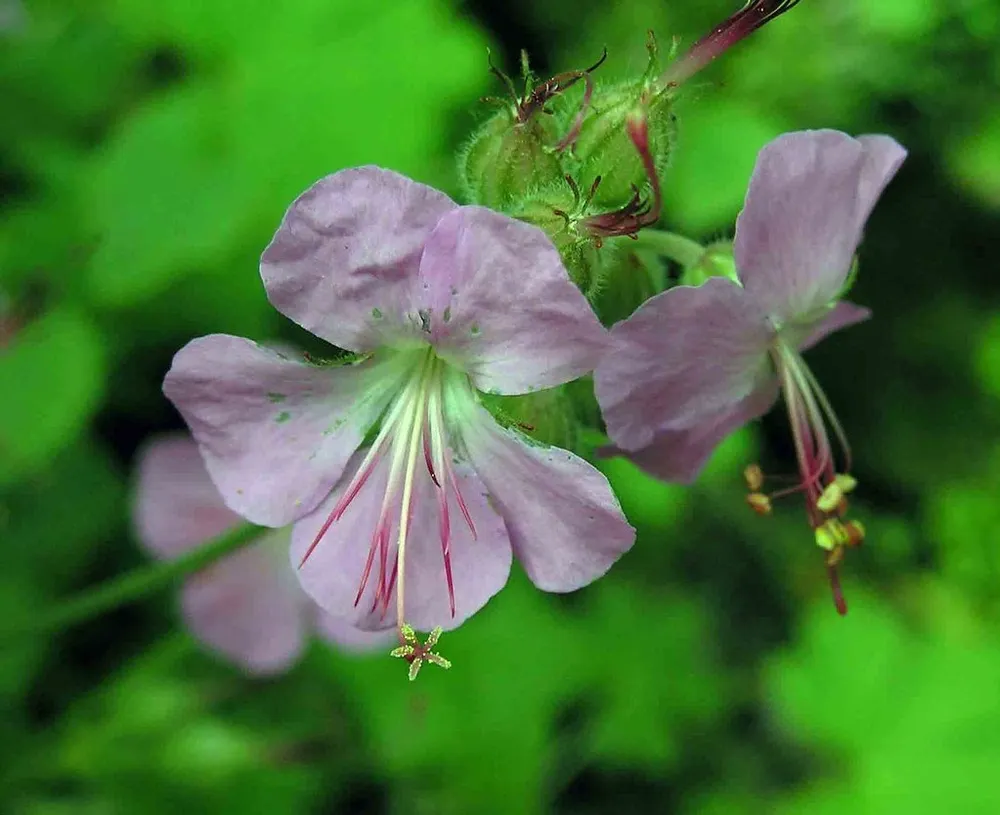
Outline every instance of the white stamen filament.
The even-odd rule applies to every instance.
[[[364,594],[377,553],[379,557],[379,579],[374,594],[372,613],[381,605],[385,614],[395,587],[397,622],[401,627],[405,622],[405,608],[407,544],[411,529],[419,466],[425,465],[437,491],[439,527],[446,582],[452,616],[456,611],[450,558],[451,528],[448,506],[448,491],[452,487],[458,505],[475,540],[476,530],[458,485],[451,459],[445,414],[446,410],[461,411],[466,400],[477,401],[473,390],[465,375],[459,375],[430,348],[407,351],[398,359],[408,373],[400,382],[396,396],[384,416],[380,430],[353,477],[305,553],[300,565],[304,564],[333,523],[341,519],[386,454],[390,454],[389,471],[355,601],[356,606]],[[396,539],[396,551],[391,576],[387,574],[391,520],[398,499],[399,518]]]

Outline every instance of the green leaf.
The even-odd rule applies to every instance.
[[[105,348],[103,338],[85,317],[71,309],[55,309],[22,329],[0,357],[0,485],[35,470],[77,436],[100,403],[104,388],[105,370]]]
[[[988,768],[1000,762],[1000,709],[995,700],[1000,681],[1000,646],[995,637],[975,630],[960,637],[942,614],[931,615],[929,629],[921,632],[905,626],[887,607],[872,598],[852,597],[852,613],[843,620],[821,607],[808,615],[798,645],[775,660],[767,674],[769,699],[777,720],[802,742],[831,756],[828,780],[792,799],[785,811],[794,812],[807,801],[809,812],[847,811],[875,815],[934,811],[988,814],[1000,810],[1000,786],[973,781],[990,777]]]
[[[449,137],[447,112],[471,101],[485,83],[484,44],[477,32],[435,0],[405,0],[383,6],[361,26],[329,25],[329,3],[307,4],[290,13],[253,15],[243,9],[215,22],[234,48],[214,70],[137,109],[105,146],[83,187],[84,205],[101,240],[90,265],[90,280],[95,296],[104,303],[123,306],[153,297],[170,283],[194,273],[224,274],[227,259],[263,250],[291,201],[317,179],[344,167],[375,163],[432,183],[452,174],[445,149]],[[247,41],[240,40],[240,30],[250,24],[260,30]],[[353,3],[339,8],[336,17],[360,14]],[[240,273],[255,279],[257,269],[248,267]],[[197,21],[208,12],[190,12]]]
[[[707,233],[731,222],[741,207],[758,150],[785,129],[781,120],[761,112],[759,106],[737,102],[728,95],[699,100],[698,105],[686,105],[677,112],[680,118],[680,146],[664,178],[665,206],[682,231],[698,235]]]

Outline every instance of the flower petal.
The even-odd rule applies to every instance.
[[[718,445],[729,435],[744,425],[766,413],[773,406],[778,394],[777,380],[772,380],[759,387],[733,409],[717,417],[690,427],[674,430],[665,430],[657,433],[650,444],[638,450],[629,452],[617,450],[607,452],[625,456],[650,475],[665,481],[688,484],[695,481],[710,456]]]
[[[295,361],[246,339],[224,335],[212,335],[194,340],[178,352],[164,382],[164,392],[182,414],[199,445],[209,472],[227,506],[252,522],[276,527],[285,525],[315,508],[337,482],[347,461],[398,386],[394,366],[370,360],[356,365],[319,367]]]
[[[845,282],[867,218],[873,206],[906,155],[904,148],[886,136],[864,136],[857,139],[833,130],[819,130],[784,134],[765,146],[759,154],[742,211],[738,217],[734,245],[736,265],[744,286],[768,314],[782,321],[802,316],[833,301]]]
[[[651,298],[632,315],[612,328],[614,347],[595,372],[595,390],[611,439],[621,449],[634,450],[650,445],[657,431],[689,426],[728,411],[750,394],[769,370],[766,350],[774,331],[745,291],[724,277],[713,277],[698,287],[679,286]]]
[[[520,394],[561,384],[591,372],[608,346],[607,333],[576,286],[571,281],[554,246],[542,230],[480,207],[463,207],[444,215],[428,239],[420,266],[421,285],[417,290],[416,310],[422,314],[429,339],[439,354],[468,372],[478,390],[506,394]]]
[[[219,535],[240,523],[241,518],[226,507],[210,478],[196,444],[187,434],[174,434],[154,439],[138,453],[137,474],[133,507],[133,520],[138,541],[152,553],[163,558],[172,558]]]
[[[398,642],[395,630],[377,631],[367,631],[359,629],[343,619],[335,617],[322,611],[317,608],[316,619],[317,632],[322,638],[335,645],[341,650],[350,652],[361,653],[385,649],[387,651]]]
[[[445,194],[391,171],[370,166],[340,171],[315,183],[292,204],[261,260],[261,275],[270,300],[278,310],[310,332],[339,347],[360,352],[368,352],[383,344],[384,332],[395,328],[390,317],[402,318],[410,304],[425,240],[443,215],[457,206]]]
[[[504,523],[487,501],[485,487],[469,468],[456,464],[455,475],[478,534],[474,539],[452,494],[449,503],[451,536],[450,551],[457,613],[452,618],[440,539],[437,488],[422,463],[414,474],[413,508],[407,540],[405,578],[405,620],[417,629],[428,631],[439,625],[445,629],[455,628],[484,605],[506,582],[511,564],[511,549]],[[355,603],[382,505],[390,466],[389,455],[380,459],[365,485],[339,520],[333,523],[301,568],[300,562],[359,466],[361,459],[360,451],[331,496],[313,513],[294,525],[292,537],[291,559],[304,590],[328,613],[362,630],[375,631],[397,627],[394,593],[386,611],[373,609],[380,574],[378,553],[359,603]],[[388,550],[387,573],[393,571],[401,510],[398,496],[389,516],[392,524]]]
[[[529,443],[521,436],[499,426],[484,408],[477,406],[479,416],[463,426],[463,437],[470,460],[489,492],[492,503],[504,518],[514,553],[535,585],[546,591],[561,592],[573,591],[601,577],[634,542],[635,532],[627,521],[605,476],[584,460],[565,450]]]
[[[296,584],[283,555],[288,539],[288,530],[278,530],[265,536],[258,542],[218,561],[193,577],[185,584],[182,594],[182,610],[188,626],[198,639],[255,674],[277,673],[289,667],[302,651],[306,637],[307,599]]]
[[[794,343],[800,352],[805,351],[814,346],[830,334],[870,318],[872,314],[871,310],[847,301],[840,301],[819,320],[804,328],[800,339]]]

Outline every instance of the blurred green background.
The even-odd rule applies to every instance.
[[[507,589],[445,643],[453,671],[426,670],[411,686],[397,660],[345,656],[317,643],[289,675],[254,681],[202,649],[179,626],[174,592],[164,592],[69,630],[0,640],[0,811],[14,815],[189,813],[872,813],[1000,813],[1000,410],[1000,270],[994,252],[1000,219],[1000,3],[992,0],[805,0],[693,80],[681,101],[677,154],[666,180],[668,226],[707,239],[730,231],[758,148],[781,131],[814,127],[892,134],[911,152],[870,220],[854,299],[873,308],[876,319],[825,342],[809,358],[853,439],[860,485],[856,509],[870,531],[865,548],[845,564],[850,616],[838,619],[800,507],[779,505],[771,519],[755,517],[743,504],[742,467],[755,458],[791,460],[780,411],[726,443],[692,490],[658,485],[618,459],[604,465],[640,535],[636,546],[604,580],[569,597],[543,595],[516,573]],[[255,265],[287,204],[314,179],[345,166],[376,162],[457,194],[453,153],[483,114],[478,97],[501,92],[487,70],[486,48],[512,71],[523,46],[542,75],[589,65],[608,47],[603,81],[642,71],[646,29],[688,45],[735,9],[736,0],[511,0],[507,2],[292,0],[91,0],[0,1],[0,616],[9,623],[40,615],[60,599],[146,562],[130,531],[130,472],[138,444],[181,423],[159,388],[173,353],[192,336],[222,331],[260,338],[288,336],[288,326],[266,303]]]

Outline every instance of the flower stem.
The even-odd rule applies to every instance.
[[[179,579],[196,572],[248,544],[261,533],[263,528],[249,524],[244,524],[222,535],[174,560],[140,568],[84,592],[41,616],[29,617],[0,628],[0,642],[20,636],[58,630],[78,624],[171,585]]]
[[[635,249],[647,250],[666,257],[682,266],[686,269],[698,263],[702,258],[706,250],[700,243],[684,236],[663,230],[643,229],[637,233],[634,240],[629,244]]]

